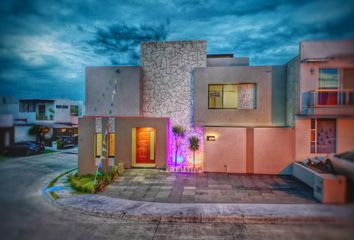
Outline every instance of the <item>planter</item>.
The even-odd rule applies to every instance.
[[[346,203],[347,199],[347,182],[345,177],[340,175],[336,175],[328,173],[320,173],[313,170],[299,163],[295,162],[293,165],[293,176],[297,178],[309,186],[314,189],[314,197],[323,203]]]

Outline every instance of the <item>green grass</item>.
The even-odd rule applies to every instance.
[[[94,178],[96,177],[93,175],[86,175],[82,176],[70,175],[68,178],[69,181],[71,185],[72,185],[74,189],[81,192],[92,193],[95,191]]]
[[[71,169],[61,174],[56,177],[48,184],[47,188],[53,187],[58,180],[63,176],[77,169],[78,168],[73,168],[75,169]],[[49,193],[55,200],[59,198],[59,197],[55,192],[51,192]]]

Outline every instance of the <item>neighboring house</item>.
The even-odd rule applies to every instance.
[[[300,55],[284,65],[276,66],[249,66],[249,59],[236,57],[231,54],[206,55],[206,41],[177,41],[173,42],[146,42],[141,44],[141,66],[125,67],[86,67],[86,116],[79,119],[79,174],[94,173],[100,160],[103,142],[107,142],[110,165],[123,162],[127,168],[140,167],[166,168],[171,171],[190,171],[193,161],[193,155],[188,146],[190,136],[197,136],[200,140],[200,148],[196,153],[196,171],[269,174],[289,174],[291,163],[311,156],[354,149],[354,114],[353,95],[354,41],[304,42],[300,43]],[[171,127],[181,124],[187,131],[175,158],[175,139],[172,134]],[[107,132],[107,141],[103,140]]]
[[[4,148],[5,147],[9,145],[14,143],[15,139],[14,114],[15,116],[16,112],[17,101],[15,98],[11,97],[0,97],[0,154]]]
[[[78,117],[82,116],[83,106],[82,102],[63,99],[18,99],[6,97],[2,99],[12,99],[11,104],[7,101],[0,105],[0,113],[5,113],[13,116],[15,129],[14,140],[15,142],[29,140],[35,140],[35,137],[27,134],[32,125],[39,125],[48,128],[50,137],[56,136],[67,135],[73,136],[78,134]]]

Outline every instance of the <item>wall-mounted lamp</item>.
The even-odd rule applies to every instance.
[[[215,139],[215,136],[207,136],[207,141],[215,141],[216,137]]]
[[[310,71],[311,75],[313,75],[315,70],[313,69],[315,68],[311,68]]]

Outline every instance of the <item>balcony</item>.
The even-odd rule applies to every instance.
[[[354,90],[331,90],[328,89],[324,90],[315,90],[306,92],[302,94],[302,103],[301,114],[308,115],[354,115]]]

